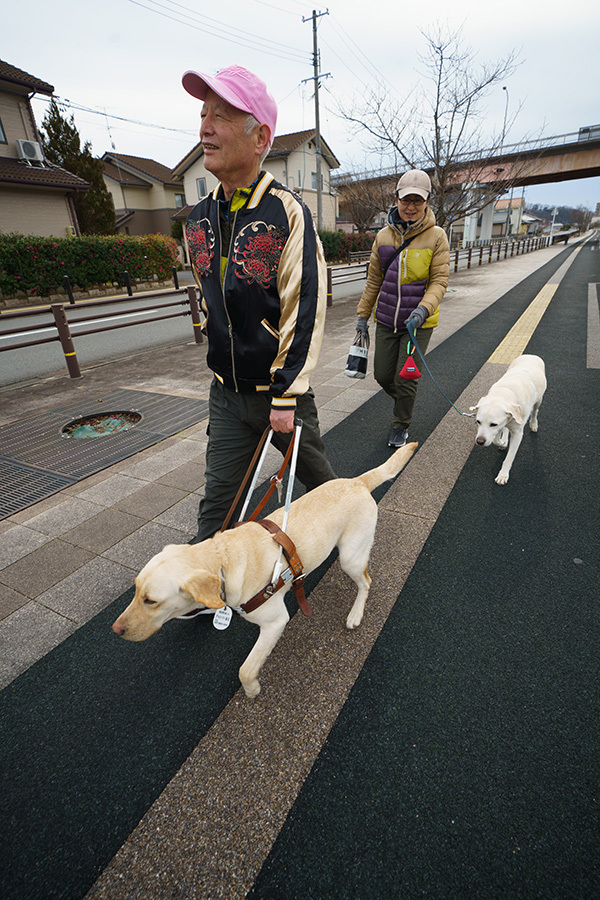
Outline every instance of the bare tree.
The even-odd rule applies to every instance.
[[[360,175],[348,174],[338,179],[336,186],[339,193],[339,203],[340,209],[354,224],[360,233],[364,232],[372,225],[375,217],[388,208],[393,204],[396,181],[395,175],[378,178],[363,179]]]
[[[438,223],[442,227],[481,209],[520,181],[526,162],[514,153],[509,161],[499,162],[498,158],[504,156],[505,137],[518,112],[514,113],[499,133],[488,134],[484,101],[491,88],[507,80],[518,64],[514,51],[496,62],[477,65],[474,50],[463,45],[462,30],[450,31],[447,26],[437,24],[428,31],[421,31],[426,42],[425,52],[419,57],[424,69],[422,81],[399,101],[381,87],[373,89],[361,98],[351,111],[339,109],[339,115],[356,126],[356,132],[363,134],[368,150],[381,152],[386,150],[393,161],[392,169],[398,174],[412,168],[425,169],[431,176],[433,188],[432,202]]]
[[[570,218],[572,223],[578,227],[580,231],[584,232],[588,230],[590,226],[592,218],[592,213],[590,209],[580,205],[576,209],[572,210]]]

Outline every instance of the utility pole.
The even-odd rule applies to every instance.
[[[317,40],[317,20],[320,16],[328,14],[328,10],[317,13],[314,9],[311,17],[313,25],[313,72],[315,107],[315,122],[316,170],[317,192],[317,228],[321,229],[323,225],[322,202],[322,163],[319,102],[319,58]],[[302,17],[303,24],[310,19]]]

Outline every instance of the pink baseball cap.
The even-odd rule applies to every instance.
[[[211,76],[193,71],[186,71],[182,77],[182,83],[185,90],[193,96],[201,100],[205,99],[209,89],[236,108],[253,115],[259,123],[267,125],[270,131],[270,143],[273,143],[277,118],[277,104],[269,92],[265,83],[258,76],[241,66],[232,65]]]

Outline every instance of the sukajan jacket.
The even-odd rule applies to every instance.
[[[262,172],[244,207],[231,214],[231,235],[228,247],[222,247],[219,208],[222,191],[220,184],[194,207],[187,220],[186,231],[194,274],[202,294],[202,305],[207,317],[208,365],[227,388],[237,392],[270,391],[272,405],[281,408],[294,408],[297,397],[308,390],[310,374],[316,365],[323,335],[326,303],[326,267],[322,248],[309,210],[298,196],[275,180],[269,172]],[[228,258],[221,281],[221,256]]]
[[[427,207],[423,219],[403,231],[399,221],[397,210],[393,207],[388,218],[388,225],[378,232],[372,247],[365,287],[357,308],[358,316],[368,319],[376,303],[375,317],[378,322],[397,331],[407,331],[404,322],[419,304],[427,308],[428,316],[422,327],[427,328],[436,327],[439,317],[439,304],[446,292],[449,274],[449,247],[446,235],[442,228],[436,226],[434,213]],[[394,259],[383,276],[383,268],[398,247],[405,241],[411,238],[411,243]]]

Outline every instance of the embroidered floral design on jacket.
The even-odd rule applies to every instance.
[[[212,226],[208,218],[197,221],[189,221],[186,228],[187,239],[190,250],[191,260],[193,265],[201,276],[208,276],[211,271],[211,262],[214,256],[215,236]]]
[[[235,272],[236,276],[249,284],[258,283],[264,288],[268,288],[272,279],[277,273],[282,250],[286,242],[284,230],[273,225],[268,225],[264,222],[254,221],[240,231],[236,237],[233,249],[232,260],[236,267]]]

